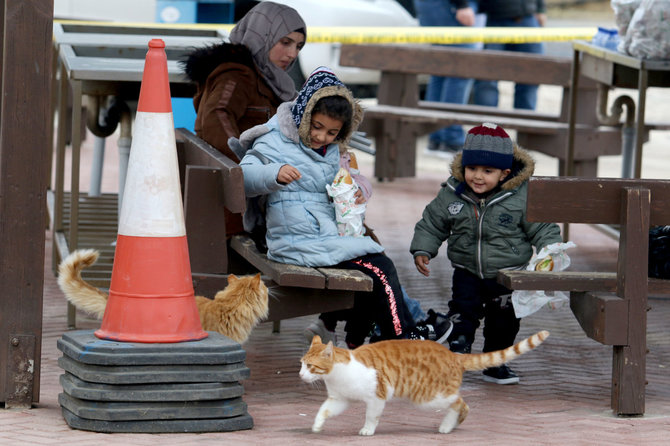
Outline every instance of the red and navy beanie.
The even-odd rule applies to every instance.
[[[473,166],[473,165],[494,167],[501,169],[507,169],[512,168],[514,152],[514,146],[512,140],[502,127],[492,123],[483,123],[482,125],[472,128],[467,134],[462,153],[462,166]]]

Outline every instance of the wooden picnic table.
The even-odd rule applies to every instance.
[[[575,121],[580,105],[579,85],[581,76],[593,80],[605,87],[603,97],[599,98],[599,104],[608,104],[607,94],[612,87],[637,89],[637,102],[626,112],[632,115],[626,125],[634,129],[634,144],[630,147],[623,147],[623,177],[641,178],[642,145],[646,140],[644,136],[649,129],[662,130],[670,130],[670,122],[662,123],[649,123],[645,121],[646,96],[648,87],[670,87],[670,60],[643,60],[582,41],[575,41],[573,45],[573,54],[570,99],[568,122],[568,141],[565,174],[574,175],[574,155],[577,149],[575,142]]]

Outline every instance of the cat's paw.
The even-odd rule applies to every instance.
[[[442,422],[439,427],[439,433],[447,434],[451,432],[459,423],[459,414],[454,410],[449,408],[447,414]],[[461,413],[464,419],[467,414],[467,410],[466,409],[465,414]]]
[[[445,426],[441,425],[439,428],[439,433],[446,434],[450,433],[453,429],[456,426]]]
[[[317,424],[318,423],[314,423],[312,427],[312,431],[313,433],[317,433],[321,432],[323,427],[323,423]]]
[[[372,428],[365,426],[359,431],[359,435],[364,436],[370,436],[374,435],[375,431],[375,428]]]

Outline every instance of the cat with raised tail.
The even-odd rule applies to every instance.
[[[326,385],[328,397],[319,409],[312,427],[312,432],[320,432],[327,418],[333,417],[343,412],[352,401],[363,401],[366,405],[366,422],[358,434],[370,436],[374,434],[387,401],[394,397],[406,399],[423,408],[444,411],[446,415],[439,427],[439,433],[449,433],[466,419],[469,409],[459,393],[464,371],[474,371],[502,365],[537,347],[549,336],[549,331],[540,331],[532,336],[504,350],[477,354],[460,354],[451,352],[448,348],[436,342],[424,340],[390,340],[364,345],[352,350],[335,347],[331,342],[323,344],[319,336],[314,336],[310,348],[301,360],[302,365],[299,373],[302,380],[310,384],[322,380]]]
[[[268,289],[259,274],[239,277],[232,274],[228,276],[228,285],[211,299],[201,296],[195,296],[196,304],[198,309],[203,330],[218,332],[240,343],[245,342],[255,326],[268,316]],[[92,249],[72,251],[59,265],[58,283],[66,298],[78,309],[102,319],[107,304],[108,294],[84,281],[81,276],[81,271],[95,263],[99,256],[99,252]]]

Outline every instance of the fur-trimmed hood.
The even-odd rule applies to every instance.
[[[516,189],[533,175],[535,166],[535,162],[530,153],[514,144],[514,159],[510,175],[505,179],[501,185],[501,190],[506,191]],[[459,152],[454,158],[450,166],[451,174],[458,182],[465,183],[464,167],[462,163],[462,152]]]
[[[204,85],[209,75],[222,63],[238,63],[256,70],[252,55],[249,49],[245,46],[241,44],[233,44],[224,42],[196,49],[188,55],[186,59],[180,61],[179,63],[187,77],[192,81],[200,85]]]

